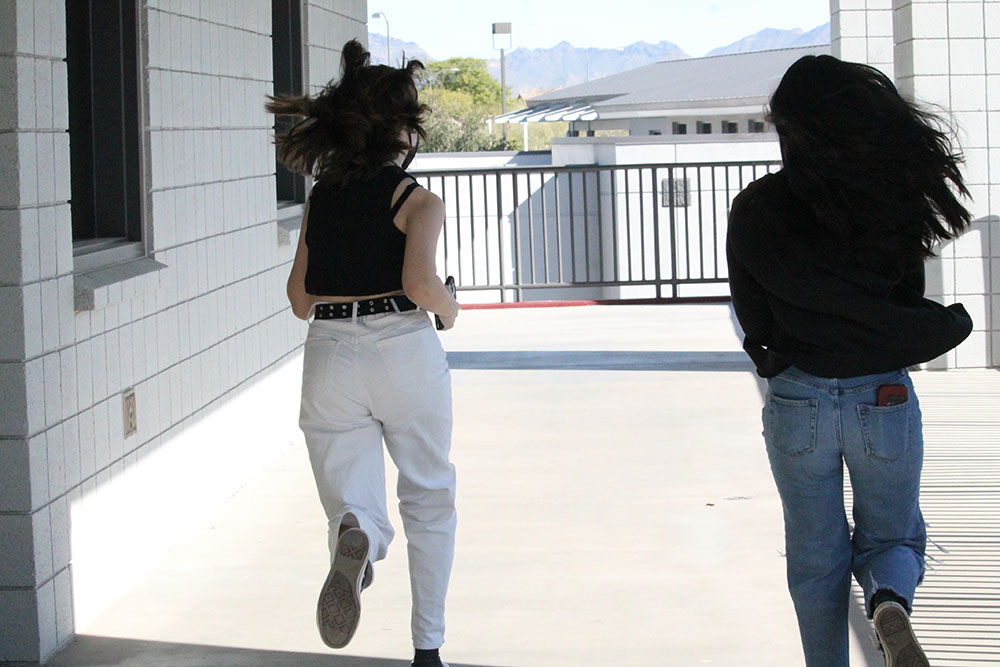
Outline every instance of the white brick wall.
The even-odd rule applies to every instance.
[[[144,242],[161,269],[135,276],[120,271],[93,290],[93,309],[75,310],[71,220],[64,0],[5,0],[0,3],[0,183],[0,329],[0,553],[0,661],[44,659],[139,577],[148,563],[179,541],[280,447],[297,438],[298,351],[305,328],[289,314],[283,288],[295,246],[278,244],[271,120],[263,111],[264,96],[272,91],[270,1],[150,0],[142,2],[147,143]],[[303,27],[323,26],[310,41],[306,70],[309,82],[324,82],[339,72],[339,47],[351,37],[367,37],[365,0],[304,1]],[[137,395],[138,434],[124,439],[121,393],[133,386]]]
[[[958,301],[964,303],[975,321],[973,335],[955,351],[934,364],[938,367],[979,367],[1000,365],[1000,286],[997,274],[1000,262],[1000,163],[1000,79],[987,73],[1000,71],[1000,26],[1000,4],[992,0],[950,0],[922,1],[896,0],[894,9],[896,82],[903,94],[943,109],[957,130],[965,160],[964,175],[973,198],[968,204],[976,222],[962,238],[941,247],[940,258],[928,264],[928,293],[946,303]]]
[[[891,77],[893,76],[893,0],[831,0],[831,53],[836,57],[849,61],[866,63],[876,67]]]

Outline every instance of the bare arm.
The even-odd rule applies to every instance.
[[[307,200],[294,260],[287,284],[286,291],[294,315],[303,320],[307,319],[315,301],[314,297],[306,293],[304,282],[308,264],[308,252],[305,242],[309,211],[309,204]]]
[[[439,315],[446,329],[451,327],[460,309],[458,302],[451,295],[437,275],[435,263],[437,245],[444,221],[444,206],[439,197],[419,187],[405,203],[397,216],[400,228],[407,234],[402,275],[402,286],[407,296],[420,307]]]

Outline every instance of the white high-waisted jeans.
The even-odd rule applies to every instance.
[[[397,496],[407,542],[412,601],[411,631],[415,649],[435,649],[443,644],[445,600],[453,558],[455,525],[455,470],[449,459],[452,424],[450,375],[444,350],[425,310],[311,322],[305,346],[300,425],[304,433],[320,497],[328,519],[331,560],[344,516],[350,513],[371,540],[371,560],[383,559],[395,533],[386,513],[386,488],[382,440],[398,470]]]

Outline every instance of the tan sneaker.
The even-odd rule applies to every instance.
[[[873,624],[884,653],[886,667],[929,667],[929,662],[912,629],[908,614],[904,607],[894,601],[886,601],[879,604],[873,615]]]
[[[338,539],[336,553],[327,578],[321,590],[317,605],[317,624],[323,643],[332,648],[342,648],[348,644],[357,628],[360,617],[361,606],[360,599],[363,581],[370,550],[370,543],[366,534],[360,528],[350,528],[342,533]]]

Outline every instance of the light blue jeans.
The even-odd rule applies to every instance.
[[[792,368],[769,380],[763,415],[764,435],[771,468],[781,499],[784,513],[788,586],[796,611],[807,666],[812,667],[840,667],[849,665],[848,612],[851,573],[861,585],[870,619],[872,596],[884,588],[910,603],[923,576],[926,532],[918,501],[923,449],[921,414],[911,381],[905,370],[843,379],[820,378]],[[886,407],[877,407],[877,387],[888,384],[905,384],[910,395],[907,403]],[[847,463],[853,494],[853,536],[846,518],[843,493],[843,463]]]

